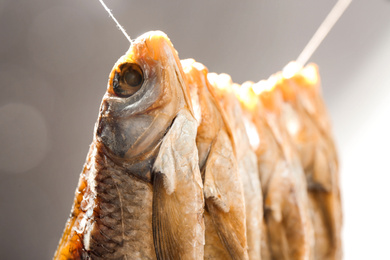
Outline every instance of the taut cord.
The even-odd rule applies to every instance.
[[[132,41],[129,35],[128,35],[123,27],[117,20],[114,16],[111,11],[104,2],[103,0],[99,0],[102,5],[107,12],[108,12],[109,16],[113,19],[117,26],[125,36],[128,40],[130,43],[131,45]]]
[[[339,0],[335,5],[323,22],[317,30],[316,32],[298,57],[296,62],[303,67],[307,62],[335,24],[345,11],[352,1],[353,0]]]

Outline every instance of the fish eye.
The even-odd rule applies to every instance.
[[[141,68],[138,64],[132,63],[127,63],[120,66],[120,71],[115,73],[113,81],[113,90],[117,96],[122,97],[128,97],[134,94],[140,89],[142,85],[144,80],[143,76],[143,72]]]

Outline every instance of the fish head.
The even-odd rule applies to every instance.
[[[117,162],[128,165],[153,157],[161,141],[180,109],[187,108],[192,111],[191,102],[188,95],[188,91],[183,79],[184,75],[177,53],[167,36],[159,31],[146,33],[136,39],[131,45],[127,53],[118,60],[114,66],[109,78],[108,87],[102,102],[96,129],[96,140],[103,145],[109,156]]]

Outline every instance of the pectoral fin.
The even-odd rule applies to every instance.
[[[205,171],[204,190],[206,205],[208,211],[210,215],[221,242],[229,253],[232,259],[248,259],[245,220],[245,206],[242,184],[239,177],[231,140],[226,132],[222,130],[216,138],[212,145],[206,164]]]
[[[203,215],[204,200],[203,196],[202,183],[198,163],[198,156],[195,143],[196,131],[196,123],[192,116],[186,111],[181,111],[175,119],[173,124],[163,140],[161,145],[160,150],[153,167],[153,237],[157,259],[203,259],[204,230]]]

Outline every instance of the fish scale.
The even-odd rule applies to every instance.
[[[106,162],[100,166],[95,178],[96,183],[97,201],[95,208],[95,218],[93,228],[91,231],[89,246],[86,250],[88,254],[100,259],[114,259],[126,256],[130,259],[156,259],[148,256],[154,255],[153,239],[151,235],[152,203],[152,191],[150,185],[120,171],[111,161],[106,159],[99,162]],[[143,240],[131,239],[135,237],[143,237]],[[105,157],[99,155],[95,155],[98,157]],[[142,208],[142,211],[136,209]],[[121,195],[124,198],[120,199]]]

